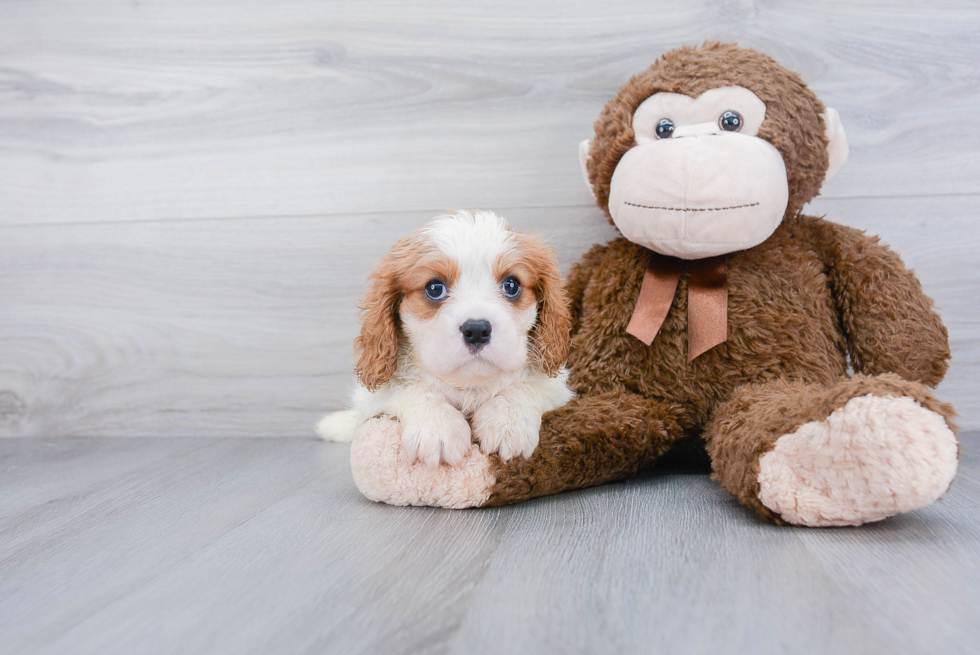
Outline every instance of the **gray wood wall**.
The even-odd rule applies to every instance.
[[[369,267],[395,239],[447,207],[487,207],[501,212],[517,227],[551,234],[565,268],[590,244],[612,235],[582,184],[575,152],[608,96],[666,49],[707,39],[736,40],[769,53],[802,75],[827,104],[839,110],[850,138],[851,159],[810,211],[879,234],[915,268],[950,330],[955,360],[939,395],[957,405],[964,427],[980,428],[978,308],[980,249],[980,2],[783,2],[443,2],[195,1],[71,2],[0,1],[0,436],[307,436],[319,413],[341,407],[351,376],[356,301]]]

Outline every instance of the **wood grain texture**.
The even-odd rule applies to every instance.
[[[0,245],[0,301],[5,313],[0,332],[0,436],[299,436],[308,434],[320,413],[342,407],[353,379],[352,342],[357,331],[356,302],[371,266],[397,238],[423,223],[431,215],[412,212],[368,215],[175,222],[144,222],[8,228]],[[919,274],[927,292],[935,298],[950,331],[954,354],[953,367],[939,394],[958,407],[964,428],[980,427],[980,407],[975,384],[980,366],[977,307],[973,297],[980,280],[975,261],[980,242],[971,197],[818,200],[812,211],[881,234]],[[593,242],[609,240],[615,234],[595,207],[515,209],[507,213],[515,227],[550,235],[565,269]]]
[[[578,170],[575,151],[607,97],[666,48],[710,38],[733,39],[768,52],[801,74],[843,117],[851,144],[851,160],[813,207],[831,218],[879,233],[916,268],[950,328],[955,363],[939,394],[957,405],[965,427],[980,428],[978,315],[976,309],[980,143],[980,67],[980,6],[971,2],[637,2],[489,3],[397,2],[136,2],[0,2],[0,432],[0,436],[294,436],[307,434],[321,412],[341,407],[350,381],[356,302],[369,268],[396,238],[446,207],[491,207],[509,216],[515,225],[551,235],[565,268],[591,244],[613,235],[589,200]]]
[[[381,506],[359,496],[349,475],[348,446],[307,439],[49,439],[0,441],[0,460],[13,478],[0,476],[0,508],[16,497],[24,511],[0,518],[0,641],[6,654],[155,653],[569,653],[677,652],[692,653],[970,653],[980,637],[979,435],[965,435],[960,473],[950,492],[932,506],[885,522],[854,529],[794,529],[762,523],[704,476],[660,470],[630,481],[497,509],[459,511]],[[24,503],[23,479],[35,479],[34,505]],[[71,467],[73,482],[68,484],[53,460]]]
[[[245,1],[141,2],[38,0],[0,5],[0,224],[305,215],[438,209],[447,206],[535,207],[588,204],[576,161],[577,143],[588,136],[600,108],[619,86],[667,49],[708,39],[735,40],[769,53],[802,75],[826,103],[840,110],[851,144],[851,163],[824,191],[834,197],[980,192],[980,132],[974,128],[979,114],[980,6],[971,1],[769,2],[702,0],[681,3],[638,0],[462,3],[432,1],[294,2]]]
[[[323,410],[341,408],[353,379],[352,343],[357,330],[356,305],[371,266],[397,238],[424,223],[432,214],[402,213],[397,214],[246,220],[163,222],[10,228],[0,246],[0,351],[0,434],[8,436],[248,436],[307,435]],[[569,232],[554,242],[567,263],[592,240],[601,240],[612,231],[588,209],[514,211],[515,225],[563,227]]]

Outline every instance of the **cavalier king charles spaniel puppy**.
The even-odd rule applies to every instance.
[[[317,426],[318,434],[330,441],[350,440],[358,426],[374,416],[387,415],[401,421],[403,448],[410,458],[418,458],[431,467],[459,463],[475,441],[484,453],[496,453],[505,461],[519,455],[530,458],[538,443],[542,413],[565,405],[573,395],[567,386],[567,373],[563,367],[568,354],[570,319],[555,255],[540,237],[511,230],[505,220],[489,211],[460,211],[433,219],[426,226],[398,241],[370,276],[370,287],[361,304],[361,333],[355,340],[359,384],[352,395],[351,410],[327,415]]]

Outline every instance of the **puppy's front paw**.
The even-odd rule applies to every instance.
[[[459,463],[469,451],[472,442],[470,427],[463,414],[450,405],[444,403],[405,419],[402,434],[403,449],[410,458],[418,458],[431,468],[437,468],[442,460],[452,465]]]
[[[475,413],[472,420],[473,432],[480,444],[481,451],[486,454],[497,453],[502,460],[508,461],[517,454],[529,459],[538,445],[541,417],[539,413],[522,409],[503,397],[498,396],[483,404]]]

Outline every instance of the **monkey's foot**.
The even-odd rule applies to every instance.
[[[457,509],[481,506],[487,501],[496,480],[491,471],[489,458],[481,452],[478,445],[474,444],[458,464],[450,465],[443,463],[433,469],[418,459],[410,459],[402,448],[401,425],[397,420],[377,418],[368,421],[356,431],[351,448],[351,466],[355,483],[362,494],[371,500],[394,505],[433,506]]]
[[[793,432],[779,437],[773,448],[760,458],[759,501],[789,523],[810,526],[831,526],[854,525],[876,521],[925,506],[935,500],[948,489],[956,473],[958,461],[958,442],[942,415],[924,408],[912,398],[868,395],[852,398],[823,420],[807,422]]]

